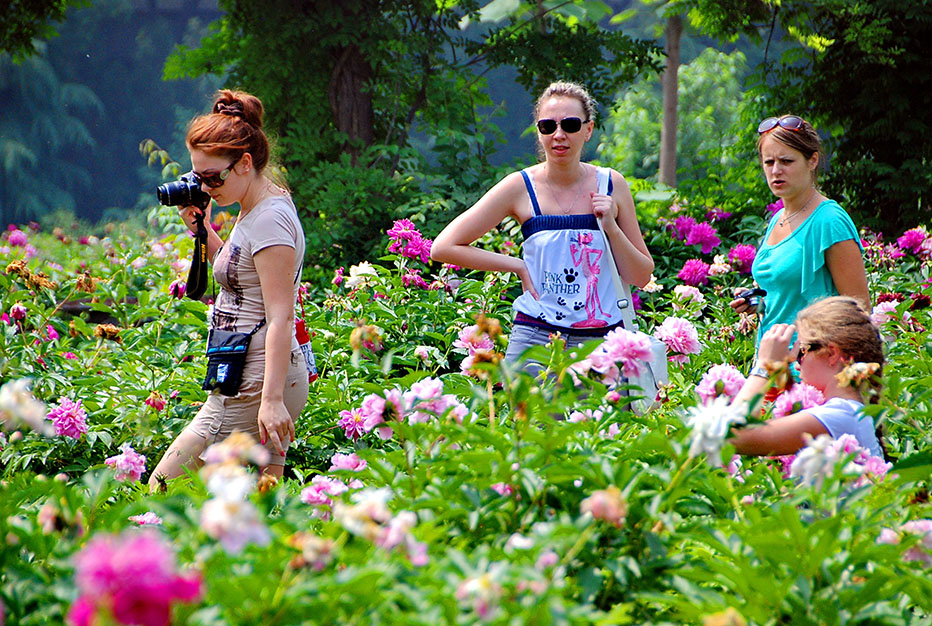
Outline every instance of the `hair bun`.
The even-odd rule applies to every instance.
[[[218,114],[237,117],[245,119],[244,109],[242,103],[238,102],[227,103],[223,102],[217,102],[214,108],[214,112]]]

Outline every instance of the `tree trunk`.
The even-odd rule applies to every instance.
[[[371,145],[374,139],[374,114],[371,96],[364,91],[365,85],[372,75],[372,69],[355,44],[342,49],[334,67],[329,86],[329,100],[337,129],[347,134],[348,138],[346,149],[352,156],[354,161],[364,147]]]
[[[661,134],[659,181],[671,187],[676,187],[677,161],[678,70],[680,63],[680,41],[683,29],[682,17],[677,15],[668,18],[665,30],[666,42],[666,64],[662,79],[663,105],[663,116]]]

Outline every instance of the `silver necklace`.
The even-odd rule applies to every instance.
[[[812,193],[811,193],[809,198],[803,206],[802,208],[788,215],[786,214],[786,210],[784,207],[784,215],[779,222],[779,226],[782,227],[789,222],[799,214],[805,211],[808,207],[812,200],[816,194],[816,190],[814,188]]]
[[[581,194],[586,175],[585,169],[577,184],[577,192],[571,204],[568,208],[564,208],[560,205],[559,200],[554,190],[549,181],[549,168],[544,180],[554,199],[557,206],[561,209],[564,214],[569,214],[575,206],[576,203]]]

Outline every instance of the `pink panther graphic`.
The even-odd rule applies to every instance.
[[[604,251],[593,249],[589,247],[593,240],[593,233],[581,232],[578,236],[578,246],[575,242],[570,244],[571,257],[575,267],[581,267],[583,275],[586,281],[586,291],[585,308],[587,319],[571,324],[572,328],[597,328],[607,326],[607,321],[596,317],[597,310],[602,316],[609,317],[602,308],[598,292],[598,276],[600,272],[599,261]]]

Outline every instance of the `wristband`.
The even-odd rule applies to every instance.
[[[750,370],[748,377],[754,376],[759,377],[766,379],[770,379],[770,376],[765,368],[758,366],[756,366]]]

